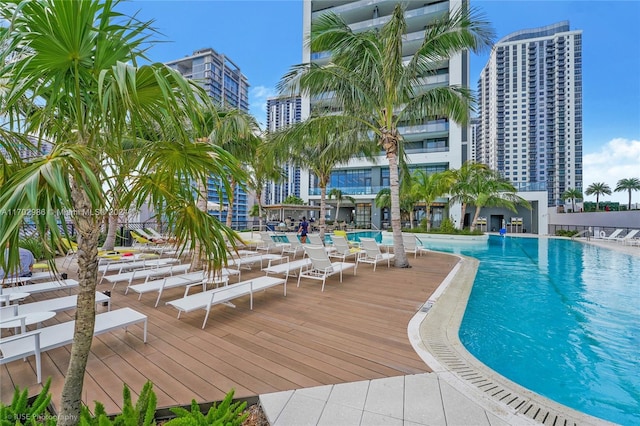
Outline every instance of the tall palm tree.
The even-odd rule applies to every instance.
[[[578,198],[578,200],[582,199],[583,195],[581,190],[577,188],[569,188],[560,196],[564,200],[570,199],[572,202],[572,212],[576,213],[575,212],[575,202]]]
[[[426,117],[447,117],[459,123],[467,123],[472,99],[471,92],[465,87],[426,85],[426,78],[434,73],[439,63],[468,50],[478,51],[491,45],[493,31],[477,14],[466,6],[432,22],[425,30],[425,36],[415,54],[406,62],[403,53],[403,41],[407,32],[403,6],[399,3],[388,21],[382,28],[355,32],[336,14],[328,13],[319,17],[311,26],[310,45],[312,52],[331,52],[331,57],[326,65],[302,64],[293,67],[280,83],[279,89],[291,93],[305,93],[315,97],[321,95],[330,111],[336,111],[365,127],[374,137],[377,144],[385,151],[390,170],[391,212],[396,267],[409,267],[402,242],[400,213],[398,155],[403,141],[398,129],[401,125],[421,122]]]
[[[373,152],[374,145],[356,128],[345,126],[346,120],[339,116],[322,116],[301,122],[270,135],[271,145],[276,159],[281,162],[288,161],[295,165],[309,169],[317,177],[320,190],[320,216],[318,226],[322,240],[325,234],[326,198],[326,189],[330,179],[332,170],[338,165],[345,164],[352,158],[356,156],[362,156],[373,160]]]
[[[640,191],[640,179],[636,178],[623,178],[618,181],[615,189],[614,190],[615,192],[628,191],[629,196],[628,203],[628,210],[631,210],[632,191]]]
[[[190,131],[200,119],[207,96],[201,88],[162,64],[137,65],[147,47],[152,24],[124,16],[115,9],[119,1],[88,0],[84,1],[44,0],[29,2],[3,0],[0,12],[0,79],[3,83],[3,94],[0,98],[0,115],[7,117],[0,146],[8,148],[10,157],[0,169],[0,209],[17,213],[8,220],[0,220],[0,246],[18,247],[19,233],[25,210],[44,212],[32,218],[46,246],[51,249],[62,236],[56,222],[69,216],[79,237],[77,254],[79,287],[74,335],[69,364],[62,392],[58,425],[75,424],[79,418],[84,376],[93,336],[98,263],[98,237],[107,204],[102,183],[109,178],[102,166],[104,158],[121,159],[125,154],[122,139],[138,134],[138,130],[153,128],[159,137],[145,141],[134,164],[140,165],[130,176],[131,192],[121,200],[121,209],[149,203],[164,213],[178,238],[180,250],[192,249],[195,240],[201,243],[201,255],[207,258],[212,268],[219,268],[226,260],[225,237],[233,238],[233,232],[196,208],[196,195],[185,182],[202,180],[209,174],[238,173],[235,161],[228,153],[209,144],[195,144]],[[54,141],[51,153],[24,163],[16,154],[16,143],[38,150],[25,135],[32,135]],[[0,250],[0,265],[6,269],[18,263],[17,250]]]
[[[340,210],[340,204],[344,201],[348,201],[354,205],[356,204],[356,200],[352,197],[343,193],[340,189],[336,188],[332,188],[327,194],[329,199],[336,198],[336,220],[338,219]]]
[[[611,195],[612,192],[610,188],[606,183],[600,182],[595,182],[590,184],[585,191],[585,195],[596,195],[596,211],[599,211],[599,199],[601,195]]]
[[[428,174],[423,170],[416,170],[412,177],[412,191],[418,199],[425,202],[425,208],[427,223],[427,232],[429,232],[431,227],[431,205],[436,199],[448,193],[454,182],[454,175],[448,171]]]

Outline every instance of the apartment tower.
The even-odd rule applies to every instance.
[[[570,29],[568,20],[548,26],[514,32],[501,39],[493,48],[488,62],[481,72],[478,83],[478,94],[480,115],[476,151],[476,161],[484,163],[497,170],[520,190],[547,190],[549,207],[562,204],[561,194],[569,188],[582,188],[582,31]]]
[[[405,125],[399,128],[405,142],[405,147],[411,171],[419,169],[432,173],[460,167],[469,157],[469,129],[446,118],[426,119],[418,125]],[[375,164],[359,157],[352,159],[348,164],[334,169],[327,190],[335,188],[356,200],[356,205],[341,204],[339,221],[353,221],[359,226],[366,226],[370,223],[375,227],[386,228],[390,223],[390,210],[376,206],[374,200],[378,192],[390,186],[388,162],[382,151]],[[303,33],[306,41],[314,20],[323,14],[330,12],[340,15],[355,32],[379,29],[389,20],[397,1],[377,0],[363,1],[323,0],[304,0]],[[432,21],[462,6],[461,0],[441,1],[424,0],[419,2],[404,2],[407,32],[403,47],[405,59],[414,54],[424,37],[426,26]],[[427,85],[453,85],[469,87],[469,54],[465,53],[457,55],[442,63],[434,74],[427,77]],[[318,203],[320,191],[316,177],[307,173],[302,173],[302,194],[308,193],[309,200]],[[303,43],[303,62],[327,63],[329,59],[327,52],[310,52],[307,43]],[[445,216],[445,199],[432,206],[432,218],[436,227]],[[311,99],[303,98],[303,118],[308,117],[311,109]],[[448,213],[454,221],[460,221],[460,208],[452,208]],[[424,217],[424,207],[418,206],[417,219]]]
[[[301,121],[302,115],[302,98],[299,96],[279,96],[267,98],[267,132],[274,132]],[[300,168],[288,163],[282,164],[283,180],[280,182],[269,182],[266,187],[264,192],[265,204],[269,205],[276,204],[280,204],[290,195],[301,196],[300,187],[301,172]]]
[[[195,51],[186,57],[165,63],[169,67],[178,71],[181,75],[199,82],[206,92],[218,106],[228,109],[237,109],[245,112],[249,112],[249,84],[245,75],[241,73],[240,68],[226,56],[217,52],[211,48],[206,48]],[[237,229],[245,228],[248,223],[248,208],[249,200],[247,194],[238,184],[234,190],[233,227]],[[208,192],[207,196],[209,201],[227,206],[229,199],[223,188],[220,179],[225,177],[211,176],[208,182]],[[226,220],[226,210],[212,210],[211,214],[224,221]]]

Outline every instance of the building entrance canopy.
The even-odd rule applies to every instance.
[[[284,222],[286,218],[291,218],[296,221],[300,219],[304,216],[308,218],[312,216],[312,212],[319,212],[313,215],[314,216],[319,216],[320,206],[301,205],[283,204],[277,205],[268,205],[263,207],[267,213],[267,221],[277,221]]]

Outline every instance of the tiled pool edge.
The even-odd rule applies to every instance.
[[[439,377],[464,394],[471,400],[510,424],[553,424],[608,425],[612,424],[555,402],[531,391],[511,381],[487,367],[466,350],[459,340],[458,333],[477,270],[479,261],[469,257],[453,255],[459,259],[457,264],[429,299],[412,319],[408,326],[408,337],[416,352],[423,360]]]

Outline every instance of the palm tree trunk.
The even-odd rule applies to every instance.
[[[75,211],[78,212],[74,219],[76,229],[79,236],[77,257],[79,286],[74,334],[69,364],[61,396],[61,410],[58,419],[58,425],[77,425],[80,414],[84,375],[93,337],[95,322],[95,293],[97,284],[98,266],[98,238],[100,230],[100,224],[92,213],[92,205],[86,193],[74,183],[72,183],[72,198]]]
[[[326,217],[326,184],[323,179],[321,181],[320,190],[321,188],[320,208],[319,229],[320,239],[324,242],[326,226],[325,215]]]
[[[461,216],[460,221],[459,228],[461,231],[464,227],[464,220],[466,212],[467,203],[463,202],[461,204]]]
[[[629,194],[628,207],[628,211],[631,211],[631,206],[632,194],[632,190],[630,189],[628,190]]]
[[[474,231],[476,226],[477,220],[479,216],[481,210],[481,206],[476,206],[476,207],[473,219],[470,225],[470,231]]]
[[[197,271],[203,269],[203,262],[200,256],[200,250],[201,246],[199,240],[195,239],[194,245],[194,249],[191,255],[191,271]],[[208,204],[207,206],[208,199],[207,197],[208,191],[206,179],[204,181],[200,182],[198,190],[200,194],[197,204],[198,209],[204,212],[208,212]]]
[[[426,226],[427,232],[430,232],[431,226],[431,217],[430,208],[431,204],[427,202],[425,204],[426,211],[427,227]]]
[[[398,170],[397,157],[395,152],[387,152],[387,157],[389,161],[390,177],[391,212],[391,223],[393,234],[393,240],[395,259],[394,267],[405,268],[410,267],[404,248],[402,237],[401,225],[400,204]]]
[[[116,236],[119,216],[116,214],[112,214],[108,216],[108,225],[106,238],[104,243],[102,247],[103,250],[114,250],[115,246]]]
[[[262,231],[263,221],[263,215],[261,202],[262,196],[262,192],[260,191],[261,192],[256,192],[256,196],[258,203],[258,210],[259,226],[259,230]]]
[[[227,194],[228,201],[227,212],[226,222],[226,226],[230,228],[232,227],[232,222],[234,206],[233,207],[234,201],[234,195],[235,187],[236,183],[234,179],[230,179],[230,186],[231,190],[229,194]],[[220,200],[220,204],[222,207],[222,200]]]
[[[415,213],[413,209],[409,212],[410,220],[410,228],[413,229],[414,227]]]

